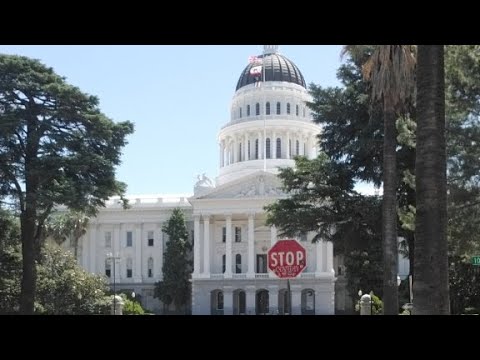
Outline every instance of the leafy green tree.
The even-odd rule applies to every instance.
[[[163,280],[155,284],[155,297],[160,299],[164,305],[168,306],[173,303],[178,314],[182,307],[185,314],[187,304],[191,297],[190,277],[192,264],[189,258],[189,252],[191,247],[188,241],[188,234],[183,211],[175,207],[169,220],[163,227],[162,231],[168,235],[162,270],[163,274]]]
[[[100,314],[104,313],[112,302],[106,302],[105,297],[108,290],[108,285],[105,279],[98,275],[91,274],[81,268],[71,253],[65,251],[57,245],[46,243],[43,247],[37,268],[38,280],[36,303],[36,312],[46,314],[69,314],[73,315],[92,314]]]
[[[65,205],[70,209],[83,211],[89,215],[95,213],[98,207],[103,206],[109,197],[123,194],[126,186],[115,179],[115,166],[120,163],[121,150],[126,143],[126,136],[134,131],[131,122],[115,123],[99,111],[97,98],[82,92],[39,61],[20,56],[0,55],[0,151],[0,196],[12,200],[20,212],[23,267],[22,274],[20,310],[22,314],[33,314],[36,291],[36,272],[35,263],[44,234],[44,223],[55,205]]]
[[[20,292],[20,284],[22,263],[21,254],[21,249],[19,241],[20,236],[19,225],[17,219],[7,211],[0,209],[0,314],[11,313],[18,312],[18,303]]]
[[[72,211],[51,216],[46,220],[45,233],[46,236],[50,236],[60,245],[69,239],[73,240],[72,242],[74,250],[74,257],[78,260],[78,247],[80,238],[86,234],[89,222],[89,218],[85,213],[77,211]]]
[[[343,168],[328,160],[326,154],[320,154],[318,158],[312,160],[302,157],[295,157],[295,168],[285,168],[280,170],[279,177],[282,181],[284,190],[290,194],[289,198],[279,200],[265,207],[267,214],[267,224],[277,226],[281,235],[296,236],[302,233],[315,232],[314,242],[324,240],[333,242],[335,254],[345,254],[345,264],[347,268],[347,289],[352,297],[361,289],[382,293],[381,283],[382,271],[378,266],[382,266],[381,245],[381,232],[380,199],[374,196],[370,197],[360,195],[353,190],[353,182],[351,174]]]
[[[448,277],[447,226],[447,192],[445,124],[444,45],[418,45],[417,95],[416,187],[416,213],[415,234],[416,238],[415,253],[415,268],[413,288],[414,300],[413,314],[450,314],[450,307]]]

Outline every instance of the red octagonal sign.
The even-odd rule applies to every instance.
[[[268,268],[281,278],[294,278],[302,272],[306,266],[306,250],[295,240],[280,240],[273,245],[268,252]]]

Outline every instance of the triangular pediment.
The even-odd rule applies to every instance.
[[[281,189],[281,181],[275,174],[260,171],[222,185],[213,189],[207,193],[194,198],[198,199],[216,199],[249,198],[282,197],[286,195]]]

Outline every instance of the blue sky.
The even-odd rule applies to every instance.
[[[123,150],[122,162],[117,171],[118,179],[128,184],[128,194],[179,194],[192,193],[197,174],[205,173],[212,179],[218,175],[219,152],[216,137],[222,125],[229,121],[231,100],[234,94],[236,83],[250,56],[261,54],[264,46],[260,45],[131,46],[110,46],[106,45],[84,46],[23,46],[0,46],[1,53],[22,55],[38,59],[66,78],[69,83],[79,87],[82,91],[99,97],[101,110],[115,121],[129,120],[135,123],[135,133],[128,138],[129,143]],[[307,82],[328,86],[339,85],[336,72],[341,62],[340,56],[341,46],[303,45],[280,45],[279,51],[290,59],[300,68]]]

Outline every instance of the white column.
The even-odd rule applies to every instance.
[[[209,234],[210,226],[210,216],[208,215],[203,215],[204,225],[204,240],[203,238],[204,246],[204,266],[203,268],[205,276],[210,274],[210,232]]]
[[[221,141],[219,145],[220,157],[220,162],[219,160],[220,166],[221,167],[223,167],[224,166],[223,161],[223,141]]]
[[[315,244],[316,254],[316,262],[315,271],[316,273],[320,273],[324,270],[322,270],[323,246],[322,247],[323,242],[324,241],[320,240]]]
[[[334,273],[333,262],[333,244],[331,241],[327,241],[329,242],[326,242],[327,254],[327,267],[326,271],[329,272]]]
[[[234,158],[234,163],[237,163],[239,161],[238,158],[238,143],[237,138],[235,135],[233,142],[233,146],[234,150],[233,148]]]
[[[143,223],[140,223],[135,225],[135,236],[134,240],[135,244],[135,255],[134,278],[134,282],[141,282],[142,278],[143,278],[142,269],[141,264],[142,266],[141,248],[143,240],[142,237],[142,233]]]
[[[301,286],[299,285],[292,285],[291,288],[291,292],[292,292],[291,296],[292,302],[291,306],[292,310],[292,315],[300,315],[301,313]]]
[[[200,273],[200,220],[200,216],[198,215],[194,215],[194,274],[197,275]]]
[[[230,214],[226,214],[226,256],[225,271],[224,275],[227,279],[228,278],[232,277],[232,215]]]
[[[89,245],[89,253],[90,261],[89,270],[92,274],[96,272],[96,245],[98,229],[99,225],[95,224],[92,226],[92,230],[90,234]]]
[[[287,130],[286,137],[286,159],[290,159],[290,149],[291,151],[290,144],[290,134]]]
[[[278,285],[271,285],[268,287],[269,293],[269,313],[272,314],[277,314],[278,312]]]
[[[255,257],[254,250],[254,215],[255,214],[252,213],[248,214],[248,264],[247,277],[250,278],[254,278],[255,276],[254,261],[254,255]]]
[[[272,246],[276,243],[277,239],[277,230],[275,226],[274,225],[270,227],[271,235],[271,246]]]
[[[246,314],[249,315],[255,315],[255,300],[256,290],[255,286],[249,285],[247,285],[245,290],[246,296]]]
[[[245,161],[249,160],[248,151],[248,134],[245,134],[244,139],[244,147],[243,152],[244,150],[244,161]]]
[[[322,272],[326,272],[328,271],[327,260],[328,249],[327,248],[327,243],[326,241],[322,241],[321,245],[322,247],[322,251],[321,249],[322,255]]]
[[[230,286],[224,286],[223,290],[224,300],[224,315],[233,315],[233,288]]]

